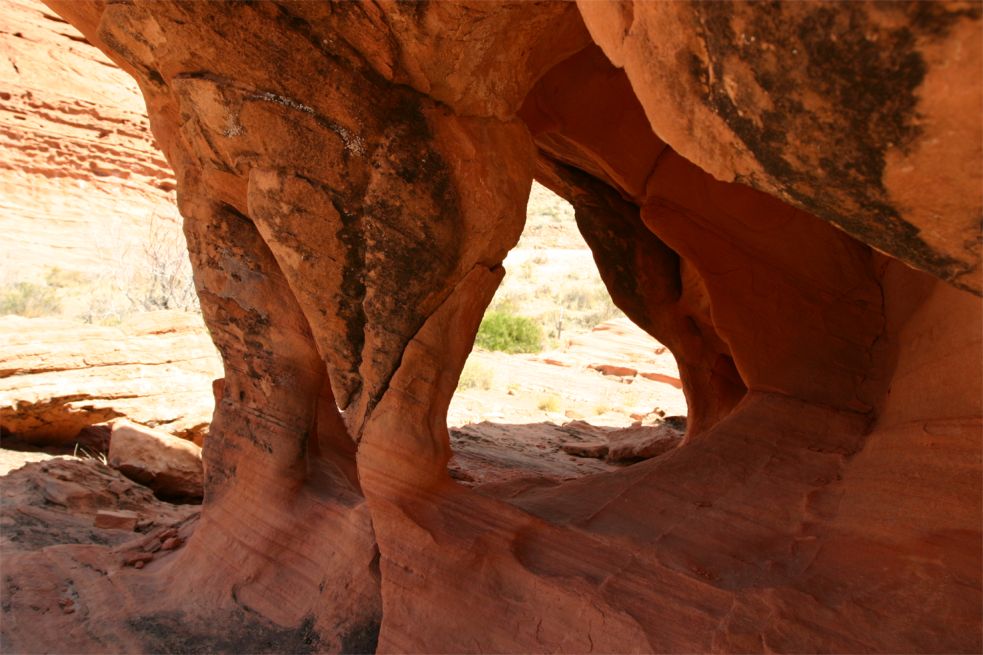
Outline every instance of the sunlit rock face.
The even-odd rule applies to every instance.
[[[0,155],[0,285],[9,285],[51,268],[113,279],[123,278],[125,265],[142,255],[151,226],[167,239],[180,237],[180,217],[174,204],[175,178],[155,144],[147,120],[143,99],[132,80],[48,7],[35,0],[1,0],[0,11]]]
[[[147,100],[153,130],[175,172],[202,308],[226,369],[225,383],[205,447],[205,502],[194,534],[175,554],[135,571],[93,546],[33,552],[34,576],[60,590],[69,574],[79,612],[60,612],[55,591],[18,601],[28,570],[4,574],[4,643],[18,649],[164,650],[204,643],[206,650],[442,652],[977,651],[981,649],[981,307],[979,295],[980,17],[976,5],[708,5],[701,3],[110,3],[52,1],[48,4],[137,79]],[[533,176],[569,200],[612,296],[625,313],[674,351],[691,413],[682,447],[617,472],[493,493],[456,484],[448,476],[445,413],[481,316],[502,275],[501,262],[520,234],[526,198]]]

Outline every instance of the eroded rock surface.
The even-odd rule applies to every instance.
[[[198,508],[190,505],[178,506],[160,501],[144,486],[137,484],[95,459],[82,460],[60,457],[41,462],[29,463],[3,476],[3,501],[0,513],[4,554],[8,555],[14,551],[39,551],[48,546],[62,544],[96,544],[117,546],[134,538],[133,529],[145,533],[157,527],[179,523],[197,514]],[[127,513],[136,516],[135,526],[122,529],[100,526],[102,513]],[[27,575],[30,571],[17,571],[18,575]],[[17,569],[7,569],[12,573]]]
[[[179,549],[108,578],[142,603],[109,612],[58,614],[42,636],[26,626],[60,605],[55,583],[8,611],[3,642],[15,650],[55,650],[64,633],[79,650],[178,650],[192,642],[231,652],[230,631],[300,651],[462,652],[979,651],[981,647],[981,354],[978,241],[979,188],[980,12],[976,5],[709,5],[701,3],[250,3],[131,4],[50,0],[50,5],[139,80],[153,127],[175,174],[205,319],[226,366],[225,382],[205,450],[205,499],[198,525]],[[528,484],[501,497],[452,482],[446,410],[484,309],[502,275],[500,263],[520,232],[532,175],[570,201],[609,291],[626,314],[674,352],[690,410],[684,444],[653,460],[559,484]],[[47,580],[70,579],[79,604],[90,607],[110,589],[106,576],[83,569],[85,558],[105,557],[95,546],[47,548]],[[910,191],[914,174],[931,192]]]
[[[179,233],[180,217],[175,207],[175,181],[150,132],[144,101],[134,83],[51,9],[33,0],[3,0],[0,4],[0,74],[0,206],[0,285],[22,279],[28,271],[49,267],[101,276],[126,258],[141,254],[153,219],[167,235]],[[37,221],[43,221],[44,230],[37,230]]]
[[[10,316],[0,318],[0,427],[3,433],[34,444],[71,444],[85,428],[122,416],[200,443],[211,421],[213,406],[212,381],[223,376],[223,367],[198,316],[177,312],[152,312],[131,317],[118,327],[97,326],[69,320]]]

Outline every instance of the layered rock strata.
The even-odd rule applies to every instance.
[[[121,416],[200,443],[208,429],[213,409],[212,381],[223,376],[222,365],[199,318],[191,314],[163,311],[134,315],[116,327],[89,325],[62,319],[9,316],[0,318],[0,434],[38,445],[71,445],[85,429]]]
[[[161,235],[177,234],[181,219],[175,208],[175,181],[150,132],[144,101],[133,82],[52,10],[33,0],[3,0],[0,4],[0,190],[0,284],[14,282],[49,267],[101,276],[125,258],[141,254],[154,220]],[[37,222],[43,220],[44,230],[37,229]]]
[[[58,551],[84,613],[46,615],[44,634],[4,621],[4,642],[19,650],[57,650],[69,633],[77,650],[180,650],[192,643],[231,651],[227,634],[256,635],[257,650],[423,652],[979,651],[981,646],[979,197],[980,11],[976,5],[709,5],[701,3],[85,3],[49,0],[53,7],[141,83],[156,136],[174,169],[204,315],[226,366],[225,383],[205,451],[205,500],[195,533],[177,553],[138,570],[110,565],[105,576],[82,572],[99,554],[90,548]],[[570,200],[612,296],[631,318],[674,352],[691,412],[684,444],[667,454],[625,469],[499,497],[451,481],[445,411],[482,313],[503,273],[499,263],[518,237],[532,176]],[[144,600],[137,609],[111,610],[101,601],[112,588]],[[4,577],[4,597],[15,597],[26,569]]]

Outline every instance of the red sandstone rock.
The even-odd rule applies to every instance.
[[[108,464],[128,477],[151,488],[159,497],[184,499],[201,497],[203,490],[203,480],[200,448],[189,441],[124,420],[113,421],[108,457]]]
[[[84,428],[122,416],[200,442],[212,418],[212,379],[223,370],[210,339],[197,317],[179,312],[155,312],[131,317],[118,328],[88,325],[60,319],[30,319],[13,316],[0,318],[0,424],[2,432],[36,444],[70,444]]]
[[[450,436],[454,454],[448,466],[452,478],[470,486],[483,486],[511,480],[535,478],[554,483],[612,470],[616,468],[604,462],[571,457],[568,443],[588,448],[606,433],[606,428],[596,427],[582,421],[573,421],[560,426],[545,422],[519,424],[483,421],[450,429]]]
[[[154,554],[145,552],[143,553],[130,553],[125,556],[122,563],[126,566],[133,566],[134,568],[141,569],[148,563],[154,560]]]
[[[611,376],[622,377],[635,377],[639,372],[633,368],[608,364],[593,364],[590,367],[601,372],[602,374]]]
[[[583,442],[579,443],[573,442],[566,442],[561,445],[562,450],[566,453],[580,457],[603,458],[608,454],[608,444],[600,442]]]
[[[175,208],[175,181],[150,132],[144,101],[136,84],[50,9],[32,0],[4,0],[0,6],[3,27],[0,75],[5,82],[0,93],[0,244],[0,286],[13,282],[31,272],[54,266],[66,271],[103,275],[126,261],[125,253],[142,252],[152,217],[168,235],[179,236],[180,217]]]
[[[613,432],[608,434],[608,447],[606,456],[609,461],[629,461],[657,457],[679,446],[682,440],[682,433],[664,424],[656,426],[639,426]]]
[[[14,552],[37,551],[58,544],[96,544],[116,546],[134,537],[124,534],[135,529],[140,532],[180,522],[198,513],[198,507],[190,505],[174,505],[160,501],[145,487],[133,482],[97,460],[77,460],[59,457],[39,463],[31,463],[2,477],[3,504],[0,508],[0,523],[3,527],[0,542],[5,559]],[[134,527],[133,516],[139,519]],[[29,569],[22,574],[30,575]]]
[[[179,547],[183,544],[183,540],[179,538],[175,537],[170,537],[161,542],[161,549],[166,551],[173,550]]]
[[[635,425],[628,428],[609,430],[595,430],[604,436],[605,442],[566,442],[560,445],[564,452],[580,457],[603,458],[610,462],[632,462],[657,457],[679,446],[683,437],[682,432],[665,423],[653,425]]]
[[[125,530],[131,531],[135,529],[139,520],[139,515],[134,512],[128,511],[114,511],[104,510],[96,513],[94,523],[95,527]]]
[[[720,180],[741,180],[821,216],[880,249],[974,291],[981,291],[980,249],[977,242],[983,173],[975,163],[980,160],[983,127],[978,119],[983,94],[978,75],[981,45],[978,32],[979,10],[944,4],[854,5],[834,11],[820,3],[785,3],[774,9],[764,5],[720,3],[583,2],[577,3],[592,37],[617,67],[623,68],[655,132],[678,153]],[[927,171],[948,183],[927,191],[915,191],[916,179]],[[800,88],[795,107],[782,105],[785,89]],[[865,58],[865,66],[839,67],[838,62]]]
[[[4,584],[4,643],[18,650],[77,650],[174,651],[191,642],[231,653],[262,642],[275,651],[520,652],[980,652],[981,643],[981,350],[978,245],[979,183],[980,12],[975,6],[788,3],[780,7],[697,3],[467,4],[108,4],[50,1],[58,11],[139,80],[157,137],[176,173],[204,315],[226,366],[225,383],[205,451],[206,502],[187,545],[141,570],[124,569],[98,546],[68,546],[14,561]],[[684,444],[652,460],[572,481],[514,480],[468,488],[450,480],[446,407],[522,220],[522,203],[533,174],[570,200],[611,295],[632,319],[673,351],[691,410]],[[69,578],[79,598],[76,613],[50,612]],[[140,601],[138,609],[97,602],[122,590]]]

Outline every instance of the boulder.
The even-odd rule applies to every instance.
[[[7,557],[16,552],[39,552],[50,546],[69,544],[99,545],[116,547],[133,538],[132,531],[143,533],[161,526],[168,526],[198,515],[199,507],[192,505],[177,505],[160,500],[147,488],[129,479],[97,459],[81,459],[58,457],[41,462],[32,462],[5,475],[0,486],[3,501],[0,505],[0,545],[4,558],[4,569],[8,566]]]
[[[561,444],[561,449],[566,453],[579,457],[595,458],[602,459],[606,457],[609,449],[609,444],[602,442],[598,442],[588,441],[586,442],[565,442]]]
[[[203,491],[203,480],[201,450],[197,445],[181,438],[125,420],[113,421],[108,457],[108,464],[129,478],[152,489],[159,498],[189,500],[201,498]]]
[[[609,462],[634,462],[659,456],[679,446],[683,439],[684,424],[680,429],[674,424],[667,421],[643,426],[642,422],[627,428],[616,429],[594,428],[593,433],[604,438],[600,441],[568,441],[561,444],[563,452],[579,457],[605,459]],[[564,427],[569,428],[581,422],[574,422]]]
[[[99,528],[115,529],[131,531],[135,529],[139,521],[139,515],[135,512],[124,510],[113,511],[109,510],[101,510],[96,513],[94,521],[94,525]]]
[[[609,461],[635,461],[657,457],[679,446],[682,441],[683,433],[666,424],[652,426],[637,426],[611,432],[607,434],[608,444],[606,456]]]

